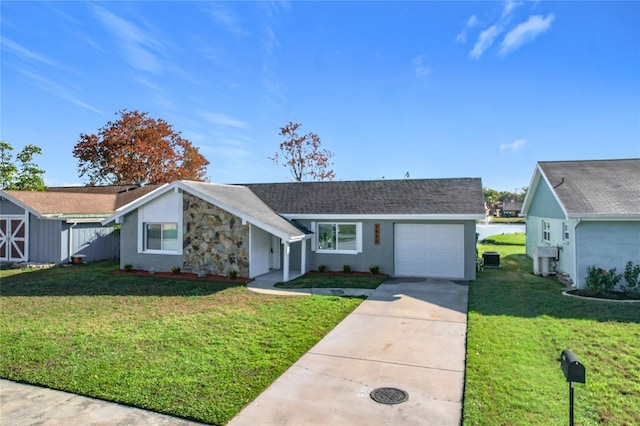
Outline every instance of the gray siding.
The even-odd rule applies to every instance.
[[[0,197],[0,215],[23,215],[25,210],[5,198]]]
[[[103,226],[94,223],[88,224],[76,224],[71,229],[71,224],[64,223],[63,226],[66,239],[63,243],[63,251],[68,252],[68,234],[70,227],[72,236],[71,253],[66,253],[67,255],[74,255],[81,254],[85,256],[85,261],[95,261],[111,259],[117,259],[119,256],[119,236],[111,226]]]
[[[104,227],[97,223],[84,223],[74,225],[72,230],[71,253],[69,253],[69,231],[71,224],[58,220],[40,219],[30,214],[29,225],[29,260],[33,262],[68,263],[70,254],[80,254],[85,255],[85,261],[95,261],[119,258],[119,238],[110,226]]]
[[[640,264],[640,221],[616,222],[581,221],[576,229],[577,280],[575,281],[579,288],[585,288],[586,268],[590,266],[596,266],[609,270],[616,267],[617,273],[623,273],[626,262],[631,261],[635,264]]]
[[[58,220],[49,220],[39,219],[31,214],[29,218],[29,261],[35,262],[52,263],[59,263],[67,260],[66,253],[66,245],[64,251],[62,251],[63,241],[62,222]]]
[[[337,254],[319,253],[311,251],[311,240],[307,245],[307,269],[316,271],[319,265],[326,265],[329,270],[342,270],[344,264],[348,264],[352,271],[368,271],[371,265],[380,265],[380,272],[391,275],[395,275],[394,266],[394,223],[403,223],[446,224],[464,224],[465,249],[465,280],[474,280],[476,276],[475,260],[476,258],[475,229],[475,221],[434,221],[408,222],[376,220],[369,220],[359,221],[363,223],[363,238],[362,253],[354,254]],[[292,270],[296,269],[300,263],[299,251],[299,243],[291,246],[291,266]],[[374,239],[374,227],[376,223],[380,224],[380,244],[376,245]],[[309,228],[311,221],[299,221]]]
[[[159,272],[166,272],[171,271],[172,266],[183,266],[183,255],[150,254],[138,253],[137,249],[138,239],[138,231],[137,227],[138,221],[138,217],[137,210],[134,211],[124,217],[124,222],[121,227],[120,245],[121,249],[120,256],[120,267],[123,268],[125,264],[131,264],[136,269],[148,270],[153,269]]]

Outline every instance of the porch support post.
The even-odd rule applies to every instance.
[[[290,250],[290,246],[289,242],[283,242],[284,246],[283,275],[283,281],[288,283],[289,279],[289,272]]]
[[[301,274],[304,275],[306,271],[306,254],[307,240],[305,239],[301,241]]]

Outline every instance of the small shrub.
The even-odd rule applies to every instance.
[[[181,268],[178,266],[173,266],[171,269],[172,273],[177,274],[179,274],[181,272]]]
[[[374,275],[378,274],[380,269],[379,265],[373,265],[369,267],[370,272]]]
[[[631,293],[640,292],[640,284],[639,280],[640,274],[640,264],[634,266],[630,260],[625,266],[625,270],[623,274],[626,284],[624,287],[625,291]]]
[[[318,266],[318,271],[322,273],[326,271],[327,270],[327,266],[323,264]]]
[[[616,268],[612,268],[608,271],[604,269],[594,266],[587,267],[586,285],[588,289],[597,293],[605,293],[613,291],[618,283],[622,278],[622,275],[616,273]]]
[[[124,265],[123,264],[123,268],[125,271],[129,271],[133,270],[133,265],[129,263],[128,263]]]
[[[343,272],[345,273],[349,273],[351,272],[351,268],[350,265],[346,264],[344,265],[343,266]]]
[[[236,279],[238,275],[238,271],[234,270],[230,270],[228,274],[228,277],[233,280],[235,280]]]

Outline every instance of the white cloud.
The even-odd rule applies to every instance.
[[[503,11],[502,14],[502,18],[505,18],[511,15],[511,14],[515,9],[523,4],[522,2],[511,0],[507,0],[504,5]]]
[[[540,15],[531,15],[528,20],[518,25],[508,33],[507,33],[502,41],[499,54],[504,57],[520,47],[524,44],[533,40],[539,35],[547,31],[550,27],[554,19],[554,14],[548,14],[545,18]]]
[[[418,55],[413,58],[411,62],[415,73],[416,78],[420,79],[428,76],[431,72],[431,68],[427,67],[425,63],[425,55]]]
[[[37,53],[24,47],[20,44],[16,43],[5,37],[3,37],[0,43],[23,59],[32,62],[36,62],[47,65],[60,68],[60,66],[57,62],[50,58],[46,56]]]
[[[501,144],[499,147],[500,152],[515,152],[520,151],[525,148],[526,143],[526,139],[520,139],[516,140],[511,143],[505,144]]]
[[[238,36],[242,36],[243,37],[248,35],[248,33],[240,24],[236,16],[228,9],[224,7],[219,3],[212,3],[211,8],[209,12],[214,21],[224,29],[229,32]]]
[[[22,70],[21,73],[39,87],[44,90],[85,109],[104,115],[104,112],[84,102],[74,95],[69,88],[57,82],[48,79],[36,73],[24,70]]]
[[[465,28],[457,35],[455,40],[458,42],[465,43],[467,40],[467,30],[476,26],[479,22],[476,15],[473,15],[468,18]]]
[[[239,128],[246,128],[247,124],[246,122],[230,117],[227,115],[219,113],[208,113],[204,112],[206,113],[202,113],[203,117],[208,121],[213,124]]]
[[[473,58],[478,59],[481,57],[485,50],[489,48],[493,43],[496,37],[500,34],[501,30],[497,25],[493,25],[485,30],[481,32],[473,48],[468,55]]]
[[[156,55],[149,50],[158,48],[158,43],[139,27],[99,6],[93,6],[94,10],[97,16],[107,29],[118,39],[124,50],[129,63],[132,67],[145,71],[155,73],[159,73],[162,68]]]

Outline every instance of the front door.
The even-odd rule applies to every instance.
[[[21,216],[11,217],[13,216],[5,216],[0,218],[0,260],[5,261],[26,261],[26,239],[27,235],[25,218]]]

